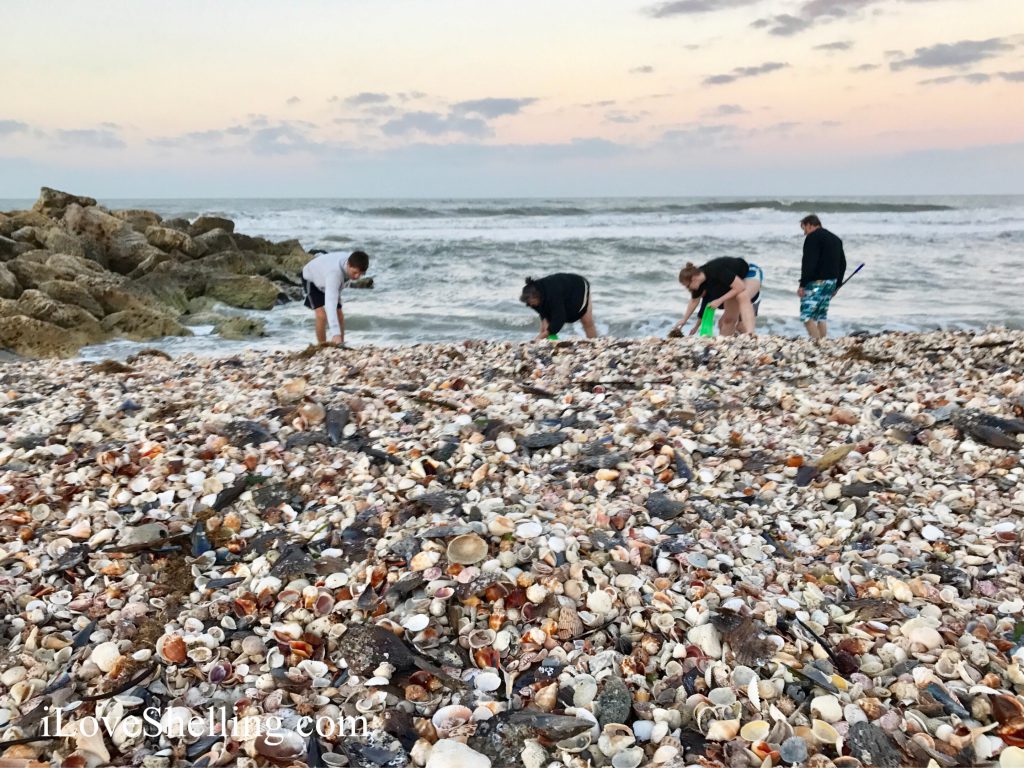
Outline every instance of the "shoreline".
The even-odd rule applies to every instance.
[[[403,347],[307,348],[296,353],[245,353],[224,358],[142,356],[129,363],[48,360],[8,363],[0,374],[0,740],[31,738],[49,721],[28,717],[37,707],[60,706],[68,738],[17,745],[5,756],[44,761],[76,754],[89,763],[179,768],[172,740],[138,727],[143,706],[154,706],[173,722],[202,721],[225,708],[278,736],[192,742],[188,760],[250,757],[258,767],[347,751],[352,765],[370,767],[386,748],[390,765],[453,768],[584,764],[675,767],[763,763],[855,766],[866,749],[877,766],[924,762],[934,756],[992,764],[1011,752],[1024,682],[1024,645],[1014,633],[1024,604],[1020,550],[1024,509],[1024,331],[995,330],[843,336],[821,344],[779,337],[709,339],[424,343]],[[295,729],[306,714],[332,722],[364,716],[369,733],[307,740]],[[90,737],[73,703],[117,691],[108,731]]]

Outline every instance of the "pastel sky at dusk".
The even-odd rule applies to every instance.
[[[896,194],[1024,193],[1024,10],[1020,0],[522,0],[514,2],[455,0],[225,0],[198,2],[0,0],[5,37],[0,56],[0,197],[33,198],[43,184],[104,197],[429,197],[597,195]]]

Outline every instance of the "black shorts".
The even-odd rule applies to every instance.
[[[302,279],[305,296],[304,305],[311,309],[318,309],[324,307],[326,299],[324,292],[317,286],[303,277]],[[341,297],[339,292],[338,304],[338,308],[342,308]]]

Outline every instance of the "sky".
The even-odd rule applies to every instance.
[[[98,197],[379,197],[1005,194],[1024,193],[1024,10],[1020,0],[496,0],[223,0],[208,2],[0,0],[6,35],[0,50],[0,198],[34,198],[44,185]]]

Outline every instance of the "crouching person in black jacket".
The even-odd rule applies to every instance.
[[[540,330],[535,339],[544,339],[558,334],[566,324],[582,322],[587,338],[597,338],[597,332],[594,322],[591,301],[589,282],[582,276],[570,273],[558,273],[536,280],[528,277],[520,297],[521,301],[535,310],[540,316]]]

